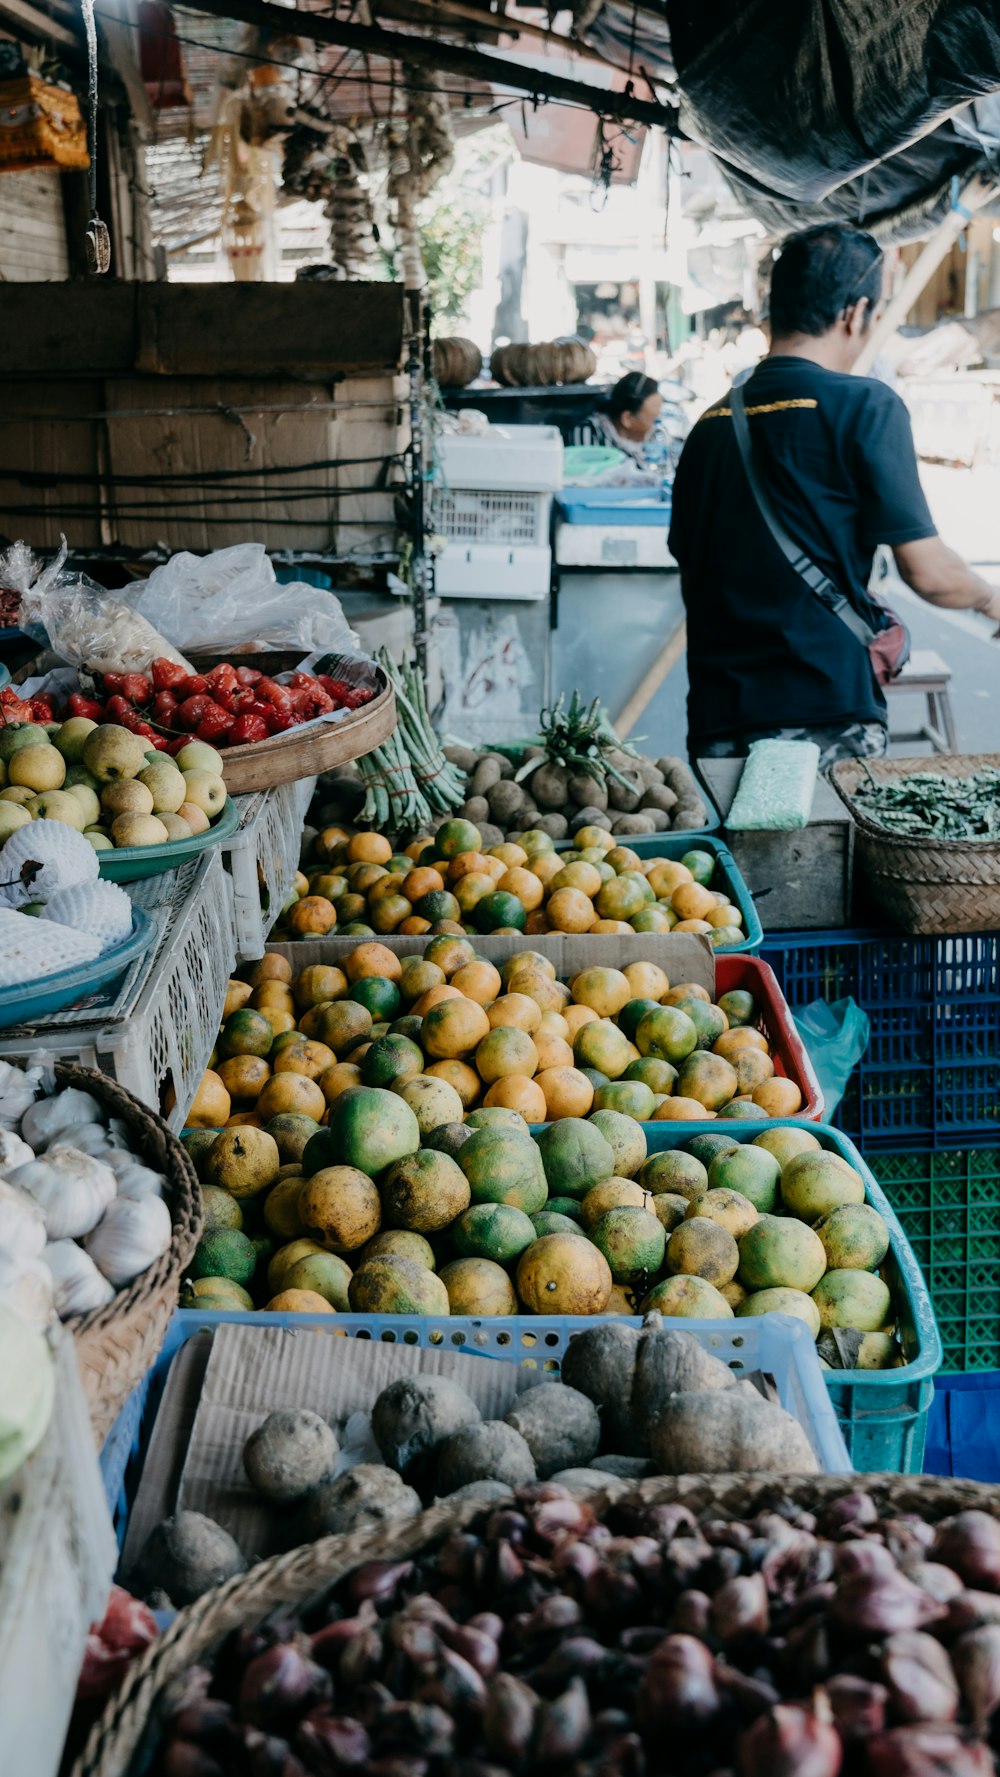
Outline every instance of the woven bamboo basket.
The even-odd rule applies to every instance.
[[[886,783],[925,770],[947,777],[962,777],[982,768],[1000,768],[1000,755],[939,755],[929,760],[909,758],[840,761],[831,768],[830,778],[856,823],[856,858],[879,905],[904,932],[932,935],[968,933],[1000,928],[1000,841],[967,841],[897,836],[874,824],[855,803],[855,792],[871,777]]]
[[[497,1509],[473,1500],[454,1506],[443,1503],[406,1522],[361,1533],[326,1538],[265,1561],[208,1594],[182,1612],[129,1670],[67,1777],[138,1777],[147,1770],[147,1755],[155,1747],[159,1725],[159,1700],[168,1684],[205,1657],[233,1630],[257,1625],[273,1610],[317,1599],[365,1561],[407,1559],[426,1553],[481,1514]],[[590,1497],[597,1509],[626,1495],[641,1497],[645,1503],[682,1502],[700,1517],[745,1517],[773,1507],[781,1496],[814,1510],[863,1486],[883,1517],[917,1511],[933,1521],[973,1507],[1000,1518],[1000,1491],[988,1485],[945,1478],[889,1474],[807,1477],[717,1474],[657,1478],[638,1484],[608,1476],[600,1495]]]
[[[390,736],[396,727],[395,696],[380,668],[376,670],[379,689],[372,701],[337,721],[303,729],[292,729],[256,743],[222,749],[223,777],[230,795],[251,793],[319,774],[366,755]],[[275,674],[296,670],[302,658],[302,652],[269,651],[225,656],[235,666],[247,666]],[[191,655],[192,665],[205,672],[220,658],[217,654]],[[344,676],[350,678],[350,667],[345,656]]]
[[[139,1159],[167,1177],[168,1204],[173,1218],[173,1238],[167,1251],[105,1307],[64,1323],[72,1334],[96,1443],[99,1449],[130,1392],[142,1381],[156,1359],[177,1303],[181,1280],[199,1238],[202,1219],[200,1189],[187,1151],[165,1123],[113,1080],[92,1070],[74,1064],[55,1064],[57,1084],[85,1090],[99,1101],[109,1116],[119,1117],[130,1128]]]

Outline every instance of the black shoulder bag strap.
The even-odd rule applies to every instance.
[[[875,632],[853,607],[848,599],[804,552],[794,543],[777,514],[770,496],[760,477],[754,455],[742,387],[734,387],[729,398],[736,441],[751,490],[759,510],[774,540],[792,568],[823,604],[837,616],[863,645],[868,647],[875,638]]]

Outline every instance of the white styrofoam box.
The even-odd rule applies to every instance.
[[[40,1446],[0,1491],[0,1721],[2,1725],[1,1769],[28,1777],[54,1777],[59,1769],[89,1626],[103,1617],[117,1558],[117,1550],[71,1336],[58,1326],[51,1333],[56,1375],[52,1420]]]
[[[485,435],[440,434],[435,441],[440,482],[446,487],[485,490],[519,489],[538,492],[554,492],[563,485],[563,442],[557,427],[538,425],[493,425]]]
[[[236,964],[229,879],[217,848],[175,871],[125,884],[128,894],[156,921],[161,937],[119,980],[82,1003],[34,1023],[26,1022],[4,1032],[0,1054],[9,1059],[22,1059],[43,1050],[59,1059],[72,1059],[110,1075],[152,1109],[165,1115],[172,1129],[181,1129],[216,1040],[229,977]]]
[[[548,546],[523,546],[509,547],[479,543],[466,545],[451,543],[435,558],[435,591],[444,598],[493,598],[520,601],[536,601],[547,597],[550,588],[551,552]]]
[[[555,560],[559,566],[576,567],[637,568],[675,570],[677,565],[667,546],[667,532],[666,527],[634,526],[580,525],[561,524],[556,527],[554,545]]]
[[[311,777],[233,799],[240,813],[240,830],[221,850],[232,879],[236,957],[238,962],[258,960],[264,953],[264,943],[291,891],[298,866],[302,828],[317,780]]]

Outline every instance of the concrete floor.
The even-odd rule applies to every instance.
[[[952,667],[951,698],[962,752],[1000,752],[1000,642],[991,641],[992,625],[976,614],[935,611],[896,580],[887,594],[910,626],[914,649],[933,649]],[[922,463],[921,474],[935,520],[945,541],[955,548],[985,578],[1000,587],[1000,468],[981,467],[971,470]],[[686,753],[686,664],[681,658],[637,723],[632,737],[648,754]],[[927,716],[925,699],[897,694],[891,700],[891,729],[907,732],[920,727]],[[920,742],[890,747],[894,753],[930,752],[930,747]],[[676,608],[674,585],[666,609],[672,613]],[[637,683],[650,660],[647,655],[636,674]]]

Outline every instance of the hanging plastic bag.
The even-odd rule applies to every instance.
[[[870,1022],[868,1016],[852,997],[832,1002],[816,1000],[792,1014],[793,1020],[811,1058],[823,1096],[823,1119],[828,1121],[840,1103],[851,1075],[867,1048],[870,1038]]]
[[[345,654],[357,651],[358,639],[351,631],[338,600],[329,591],[302,583],[278,584],[272,563],[262,545],[248,542],[200,556],[182,551],[154,570],[147,581],[130,586],[123,595],[136,612],[155,622],[176,646],[191,652],[208,651],[224,655],[263,650]]]
[[[20,627],[31,638],[47,646],[70,666],[95,672],[145,672],[153,658],[165,657],[191,670],[190,665],[153,624],[124,601],[123,596],[108,591],[84,574],[65,572],[67,545],[64,537],[57,556],[22,593]]]

